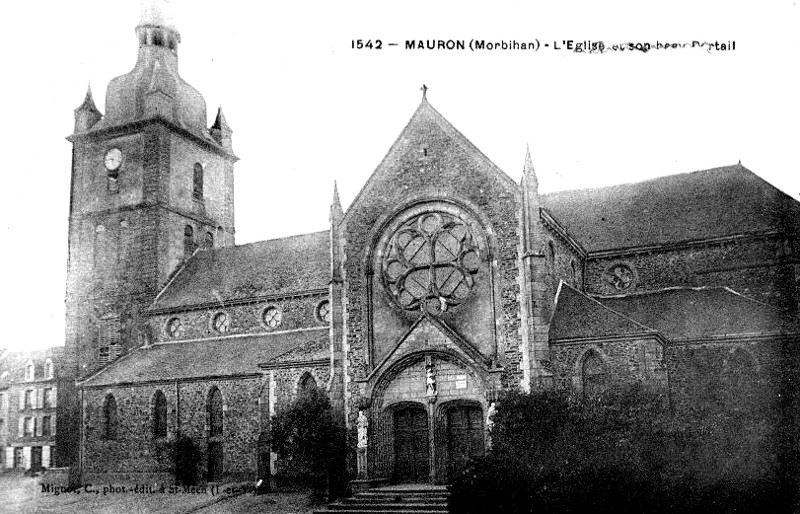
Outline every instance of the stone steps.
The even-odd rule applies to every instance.
[[[315,514],[330,514],[334,512],[338,514],[446,514],[449,494],[444,486],[389,486],[373,489],[330,504],[323,510],[315,511]]]

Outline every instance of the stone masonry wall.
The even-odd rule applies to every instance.
[[[191,438],[200,450],[199,479],[204,481],[207,471],[207,447],[208,431],[207,398],[212,387],[218,387],[223,397],[223,426],[224,480],[253,480],[256,472],[256,447],[259,431],[259,397],[265,382],[260,378],[234,378],[225,380],[181,382],[177,386],[173,383],[151,384],[129,387],[85,390],[84,403],[84,481],[105,480],[120,483],[149,483],[153,480],[171,483],[173,470],[168,448],[179,432]],[[166,438],[153,438],[153,394],[160,389],[166,397],[168,434]],[[105,439],[103,432],[103,406],[107,394],[113,394],[117,407],[117,439]]]
[[[493,242],[492,255],[496,286],[499,291],[496,309],[498,345],[504,349],[508,381],[518,383],[521,378],[520,324],[518,271],[518,226],[516,214],[521,198],[518,187],[461,145],[452,134],[445,133],[432,119],[423,119],[408,126],[396,153],[370,181],[349,210],[344,220],[346,331],[348,382],[348,414],[352,425],[357,415],[357,401],[360,391],[357,381],[365,379],[369,371],[367,360],[369,330],[373,329],[365,324],[367,286],[364,256],[372,242],[370,238],[374,229],[385,215],[415,201],[428,199],[435,201],[447,200],[462,201],[478,210],[475,214],[488,221]]]
[[[587,262],[586,291],[597,294],[615,294],[655,290],[673,286],[726,286],[744,295],[763,302],[787,308],[797,308],[798,296],[792,263],[796,257],[791,245],[787,246],[782,238],[771,237],[719,243],[677,249],[665,249],[652,252],[610,257],[592,258]],[[628,265],[633,272],[633,280],[629,287],[622,289],[615,288],[609,278],[606,270],[618,263]]]
[[[206,308],[150,316],[149,323],[156,342],[164,341],[220,337],[221,335],[254,334],[309,328],[324,327],[329,324],[319,318],[317,309],[322,302],[328,299],[327,292],[299,297],[276,299],[218,308]],[[282,312],[282,320],[279,326],[273,328],[264,324],[263,317],[264,310],[271,307],[277,307]],[[229,322],[228,331],[222,334],[215,330],[212,323],[213,317],[220,313],[227,314]],[[166,330],[167,322],[176,317],[181,321],[181,332],[175,337],[171,337]]]

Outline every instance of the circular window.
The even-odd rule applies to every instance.
[[[330,305],[329,301],[325,300],[318,305],[317,310],[317,316],[320,321],[329,322],[331,321],[331,314]]]
[[[212,319],[212,326],[215,331],[219,333],[224,333],[228,332],[230,324],[230,320],[226,312],[221,312],[214,315]]]
[[[181,331],[182,326],[179,318],[175,317],[170,319],[167,323],[166,328],[167,334],[171,337],[177,337]]]
[[[629,265],[624,263],[618,263],[609,267],[604,274],[605,281],[615,289],[621,291],[626,290],[634,284],[635,280],[635,273]]]
[[[281,324],[282,320],[282,313],[277,307],[271,306],[264,310],[262,317],[263,323],[269,328],[276,328]]]
[[[402,309],[413,310],[422,308],[436,315],[464,301],[474,286],[474,276],[478,271],[480,264],[479,252],[469,226],[455,216],[444,213],[425,213],[412,218],[401,225],[390,239],[385,251],[382,266],[385,287]]]

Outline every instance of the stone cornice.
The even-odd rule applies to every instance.
[[[134,121],[97,130],[90,130],[86,132],[72,134],[65,139],[73,143],[97,140],[101,141],[126,135],[140,131],[150,125],[159,124],[184,137],[191,140],[205,149],[221,156],[232,163],[240,160],[237,156],[215,143],[207,140],[184,128],[160,116],[155,116]]]

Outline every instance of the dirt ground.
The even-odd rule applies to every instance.
[[[300,491],[288,492],[278,492],[256,496],[233,484],[220,486],[214,490],[199,488],[187,492],[180,488],[160,490],[151,488],[144,491],[138,490],[129,485],[124,488],[107,484],[88,486],[76,492],[63,492],[52,490],[43,490],[36,477],[27,477],[18,472],[0,473],[0,513],[35,513],[82,514],[86,513],[129,514],[190,514],[257,513],[310,514],[316,506],[310,504],[307,492]]]

